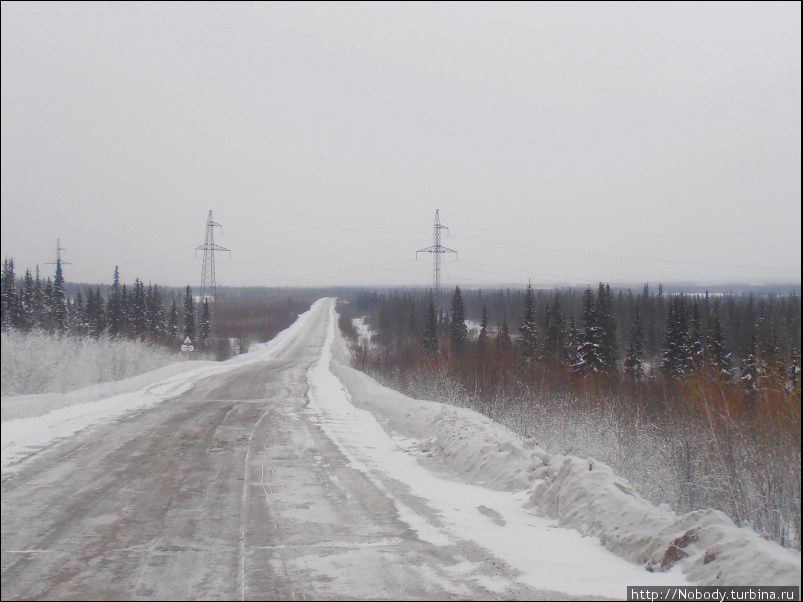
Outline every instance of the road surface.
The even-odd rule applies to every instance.
[[[2,475],[2,599],[259,599],[503,597],[550,598],[554,595],[516,584],[515,574],[492,556],[469,545],[449,551],[421,539],[400,517],[393,500],[364,474],[354,468],[325,433],[307,403],[308,371],[320,356],[329,317],[328,305],[320,303],[292,341],[270,360],[202,379],[180,397],[81,432],[28,459],[17,471]],[[488,588],[483,578],[454,570],[464,562],[467,555],[505,587]]]

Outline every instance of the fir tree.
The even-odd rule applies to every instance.
[[[480,324],[480,329],[477,342],[478,343],[478,347],[482,350],[485,346],[487,340],[488,332],[487,333],[488,325],[488,315],[487,308],[484,304],[482,307],[481,321]]]
[[[662,371],[667,376],[673,379],[682,379],[687,374],[689,353],[687,343],[687,325],[685,301],[685,297],[679,296],[671,300],[666,317],[666,340],[663,353]]]
[[[594,293],[590,286],[584,291],[583,306],[583,329],[580,335],[580,343],[577,350],[578,360],[574,367],[575,371],[587,375],[605,371],[605,365],[600,352],[600,328],[598,323]]]
[[[80,336],[81,336],[86,334],[84,327],[84,307],[83,296],[79,290],[74,300],[70,305],[68,314],[69,318],[69,331]]]
[[[460,288],[456,286],[451,301],[451,314],[450,333],[451,347],[454,352],[458,354],[463,352],[467,343],[468,335],[465,319],[465,311],[464,304]]]
[[[687,366],[688,371],[691,372],[698,369],[703,365],[704,361],[703,328],[700,312],[699,303],[694,299],[691,308],[691,314],[689,322],[688,340],[686,346],[688,353]]]
[[[730,377],[731,363],[731,355],[727,350],[723,325],[718,307],[714,307],[708,321],[709,325],[707,338],[706,359],[706,364],[717,374],[721,377],[726,379]]]
[[[53,328],[59,333],[63,333],[66,329],[67,323],[67,310],[66,301],[65,282],[60,258],[57,258],[55,276],[52,289],[51,306]]]
[[[552,306],[547,305],[545,317],[543,356],[546,361],[553,362],[563,361],[566,354],[566,342],[565,321],[561,304],[559,292],[556,291]]]
[[[630,335],[630,341],[626,353],[624,364],[625,374],[630,381],[639,382],[644,378],[643,360],[644,358],[643,345],[643,329],[639,310],[636,306],[633,324]]]
[[[147,326],[148,322],[147,315],[147,305],[146,294],[143,281],[136,277],[130,303],[130,315],[129,319],[131,332],[134,336],[139,337],[144,336],[147,332]]]
[[[35,327],[36,323],[35,307],[36,299],[35,283],[32,275],[29,269],[26,269],[25,275],[23,281],[23,288],[21,296],[22,309],[23,313],[23,330],[28,331]]]
[[[506,348],[510,346],[512,342],[511,339],[508,324],[504,319],[502,325],[497,334],[497,343],[498,347],[502,348]]]
[[[612,296],[610,286],[604,283],[599,283],[596,307],[596,316],[599,329],[599,354],[603,364],[603,371],[609,374],[615,374],[618,370],[618,352],[616,324],[613,314]]]
[[[757,355],[757,350],[758,344],[756,334],[751,334],[746,345],[745,354],[740,367],[740,380],[743,391],[747,397],[751,397],[757,392],[759,380],[762,375],[762,370]]]
[[[196,335],[196,325],[194,303],[191,288],[188,284],[185,290],[183,305],[184,305],[184,335],[194,342]]]
[[[168,319],[167,326],[167,333],[169,337],[173,340],[177,337],[178,333],[178,318],[177,305],[174,297],[171,302],[171,306]]]
[[[524,316],[520,330],[521,335],[519,340],[519,344],[522,355],[528,361],[533,359],[538,349],[538,338],[535,320],[534,296],[532,286],[528,283],[525,296]]]
[[[37,265],[35,269],[34,288],[34,294],[33,307],[34,321],[35,325],[42,329],[46,329],[46,320],[45,297],[41,279],[39,266]]]
[[[2,284],[2,325],[4,329],[9,327],[17,329],[24,328],[25,320],[24,310],[21,297],[16,287],[16,279],[13,259],[8,259],[3,261]]]
[[[563,355],[560,362],[565,366],[572,367],[576,366],[580,362],[580,357],[578,353],[578,349],[580,345],[580,333],[573,315],[569,318],[569,327],[568,327],[566,344],[564,346]]]
[[[112,286],[109,294],[108,309],[109,333],[114,336],[121,334],[124,330],[125,322],[123,311],[123,305],[122,292],[119,273],[119,267],[115,266]]]
[[[204,298],[202,309],[201,321],[199,325],[199,334],[202,344],[206,346],[212,330],[211,317],[208,299]]]
[[[430,301],[425,318],[424,328],[422,336],[422,345],[425,351],[430,354],[434,354],[438,352],[439,330],[439,324],[434,301]]]

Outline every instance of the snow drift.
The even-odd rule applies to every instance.
[[[729,517],[719,511],[705,510],[678,515],[665,504],[656,507],[636,494],[632,486],[603,463],[567,455],[552,455],[539,448],[533,440],[527,440],[473,410],[413,399],[383,386],[370,377],[346,365],[346,344],[341,335],[337,346],[339,359],[332,360],[331,369],[349,391],[353,404],[374,414],[383,427],[405,437],[419,440],[418,448],[422,461],[457,474],[470,483],[508,491],[527,490],[533,512],[556,520],[558,525],[575,529],[584,535],[596,537],[610,551],[651,571],[665,571],[674,566],[679,566],[690,581],[708,585],[799,585],[801,577],[801,553],[789,550],[762,538],[750,529],[737,527]]]
[[[147,342],[104,336],[98,338],[87,336],[59,335],[38,331],[26,333],[12,330],[2,331],[2,356],[0,360],[0,392],[4,395],[17,395],[51,393],[63,393],[93,384],[119,380],[149,371],[180,360],[178,353]]]

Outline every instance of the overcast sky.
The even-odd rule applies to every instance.
[[[124,277],[169,284],[197,283],[201,270],[192,248],[202,243],[207,210],[225,227],[217,242],[233,251],[218,258],[218,284],[429,284],[432,256],[415,261],[415,250],[430,244],[435,207],[452,234],[444,243],[459,251],[459,262],[444,264],[444,280],[450,283],[578,283],[599,281],[799,282],[801,261],[801,13],[799,3],[627,4],[169,4],[2,3],[2,255],[15,257],[18,269],[52,260],[60,236],[71,280],[108,281],[117,262]]]

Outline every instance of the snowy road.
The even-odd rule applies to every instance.
[[[498,598],[560,599],[577,596],[624,594],[624,584],[678,583],[680,579],[646,573],[569,530],[557,529],[521,508],[521,500],[511,495],[451,481],[424,468],[365,412],[352,407],[328,365],[334,325],[331,300],[322,300],[302,318],[290,341],[264,360],[198,378],[187,391],[168,401],[141,408],[58,441],[2,475],[2,599],[277,599],[340,598]]]

